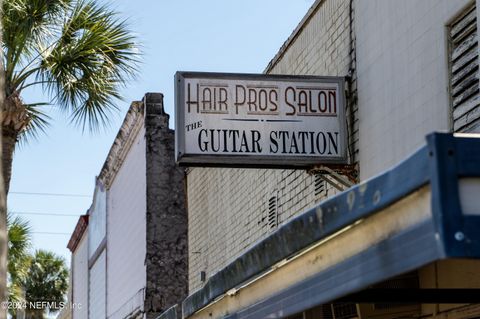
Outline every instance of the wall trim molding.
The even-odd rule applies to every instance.
[[[108,190],[111,186],[126,157],[138,134],[141,128],[144,124],[144,103],[141,101],[133,101],[128,111],[116,137],[111,147],[98,178]]]

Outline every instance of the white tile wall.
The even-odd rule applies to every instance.
[[[463,0],[423,0],[419,1],[375,0],[360,1],[356,0],[355,8],[357,60],[359,125],[359,158],[361,179],[367,179],[396,164],[425,143],[425,135],[433,131],[450,131],[450,108],[448,94],[448,79],[446,25],[471,1]]]

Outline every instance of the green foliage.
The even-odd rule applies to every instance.
[[[8,262],[9,283],[8,287],[9,301],[48,302],[59,303],[63,301],[68,289],[68,271],[64,259],[51,252],[43,250],[37,250],[32,256],[30,252],[31,244],[31,228],[28,222],[18,217],[14,217],[7,214],[8,240],[9,251]],[[27,317],[38,316],[43,317],[45,311],[39,310],[40,311],[31,310],[31,314],[27,309]],[[14,310],[10,310],[11,316],[15,315]]]
[[[120,91],[129,79],[135,76],[139,59],[139,47],[124,21],[113,11],[104,5],[100,5],[96,0],[11,0],[3,2],[3,43],[6,89],[6,98],[16,95],[20,97],[23,90],[31,86],[41,85],[51,98],[48,103],[55,104],[68,113],[75,124],[94,130],[107,123],[109,112],[115,108],[115,100],[120,98]],[[27,111],[30,118],[26,133],[34,134],[45,129],[49,119],[44,110],[45,103],[28,104]]]
[[[32,257],[28,272],[29,274],[26,279],[24,284],[26,300],[29,302],[41,302],[45,301],[50,302],[59,303],[64,301],[64,296],[67,292],[68,286],[68,271],[64,259],[51,252],[43,250],[37,250]]]
[[[30,260],[31,234],[31,228],[28,222],[18,217],[14,217],[8,213],[7,218],[8,240],[8,249],[9,247],[7,267],[9,276],[9,283],[8,287],[9,297],[9,301],[22,301],[22,287],[24,282],[28,275]]]

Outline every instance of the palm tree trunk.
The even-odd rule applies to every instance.
[[[6,192],[4,188],[3,167],[0,176],[0,302],[4,303],[7,299],[6,284],[7,280],[7,260],[8,244],[6,220],[7,213],[6,204]],[[5,76],[3,62],[3,50],[0,50],[0,105],[3,105],[5,98]],[[5,319],[7,316],[7,310],[0,306],[0,319]],[[0,29],[3,29],[2,22],[3,20],[0,12]],[[3,154],[0,152],[0,163],[3,163]],[[0,32],[0,42],[3,43],[2,37],[4,32]],[[3,1],[0,0],[0,7],[3,7]],[[2,140],[0,140],[0,144],[3,146]]]
[[[8,194],[11,177],[13,158],[13,154],[15,149],[15,145],[17,141],[18,133],[17,131],[10,127],[3,127],[2,134],[2,166],[3,180],[4,190],[5,194]]]
[[[33,310],[27,310],[25,314],[25,319],[44,319],[45,316],[44,315],[45,311],[41,309],[35,309]]]
[[[4,77],[4,72],[0,70],[0,117],[1,121],[0,128],[2,130],[1,147],[1,161],[2,167],[0,179],[0,302],[7,301],[6,283],[8,244],[6,221],[7,217],[7,196],[11,179],[13,156],[18,137],[20,133],[28,124],[28,115],[17,92],[5,97],[3,88],[5,84],[3,81]],[[6,318],[6,311],[0,308],[0,319]]]
[[[1,154],[2,174],[0,177],[0,295],[0,301],[3,302],[7,300],[6,281],[7,253],[8,249],[7,244],[8,240],[7,235],[6,217],[7,215],[6,196],[8,193],[11,176],[11,171],[14,151],[18,133],[15,130],[3,127],[2,132],[1,147]],[[0,309],[0,319],[6,319],[6,309]]]
[[[4,190],[3,176],[0,174],[0,302],[3,303],[7,300],[7,293],[6,289],[7,281],[7,256],[8,246],[7,231],[6,218],[7,214],[6,203],[6,194]],[[0,307],[0,319],[7,319],[7,309],[4,307]],[[0,152],[0,157],[3,158],[2,154]],[[0,139],[0,145],[2,142]]]
[[[7,293],[6,288],[7,280],[7,258],[8,244],[6,218],[7,214],[6,201],[6,196],[5,185],[9,185],[4,182],[4,177],[5,173],[4,160],[7,156],[5,156],[6,152],[5,147],[5,140],[2,135],[0,142],[2,146],[2,153],[0,153],[0,163],[2,163],[2,173],[0,176],[0,302],[2,303],[7,300]],[[7,311],[4,307],[0,307],[0,319],[7,319],[7,314],[6,316]],[[10,169],[7,171],[11,172],[12,154],[10,154]],[[0,95],[0,102],[4,101],[0,93]]]

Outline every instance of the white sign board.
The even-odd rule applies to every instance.
[[[193,166],[268,167],[302,167],[325,163],[346,163],[347,140],[346,131],[344,79],[339,77],[289,76],[254,74],[238,74],[183,72],[177,72],[175,77],[176,93],[175,113],[176,121],[176,160],[180,165]]]

